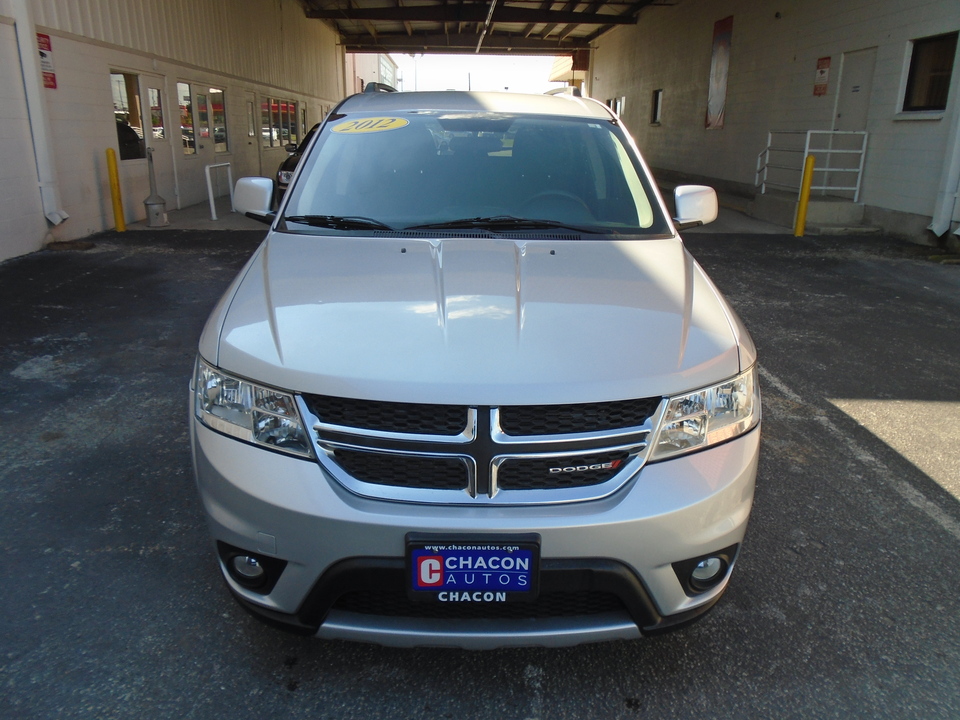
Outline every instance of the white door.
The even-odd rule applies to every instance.
[[[262,176],[262,153],[260,135],[260,115],[254,92],[246,91],[244,95],[244,102],[246,129],[246,137],[244,141],[248,147],[245,155],[247,159],[247,165],[240,169],[239,175]]]
[[[192,83],[180,80],[176,83],[180,120],[180,144],[177,168],[180,195],[179,206],[183,207],[204,202],[208,199],[206,180],[206,167],[230,162],[230,139],[226,116],[225,94],[222,88],[212,87],[208,84]],[[223,168],[210,169],[214,196],[222,196],[230,194],[227,174]]]
[[[147,148],[152,148],[153,167],[157,193],[167,202],[167,209],[175,208],[176,188],[172,153],[175,141],[179,142],[179,135],[175,126],[176,113],[171,111],[171,107],[167,101],[165,78],[158,76],[143,74],[140,76],[141,96],[144,106],[144,138]]]
[[[834,130],[853,131],[865,130],[868,116],[874,70],[876,62],[877,48],[873,47],[860,51],[844,53],[842,57],[840,86],[838,91],[837,108],[834,120]]]
[[[842,54],[841,75],[837,98],[833,129],[837,131],[853,132],[867,130],[877,47]],[[858,153],[834,153],[824,154],[823,164],[818,157],[817,167],[837,168],[840,172],[828,172],[823,175],[824,185],[838,190],[826,190],[825,193],[853,199],[855,190],[840,190],[856,186],[861,159]],[[863,135],[838,135],[830,137],[830,149],[850,151],[859,150],[863,143]]]

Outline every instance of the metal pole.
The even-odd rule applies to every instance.
[[[116,231],[123,233],[126,229],[122,205],[121,192],[116,154],[113,148],[106,148],[106,155],[110,190]]]
[[[805,160],[804,169],[797,211],[797,216],[794,231],[794,237],[803,237],[804,235],[808,205],[815,163],[815,155],[808,155]]]

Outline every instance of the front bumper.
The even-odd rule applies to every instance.
[[[476,507],[419,505],[361,498],[344,489],[315,463],[263,450],[213,432],[190,417],[197,482],[213,537],[222,543],[287,562],[269,593],[257,593],[236,583],[224,569],[224,576],[234,594],[249,608],[273,620],[296,626],[320,636],[402,646],[433,645],[485,648],[509,645],[563,645],[640,636],[692,621],[708,610],[723,594],[746,526],[753,498],[760,428],[723,445],[647,466],[613,496],[588,502],[522,507]],[[391,603],[389,612],[357,597],[403,595],[404,538],[410,532],[477,535],[539,532],[541,539],[541,596],[546,598],[554,587],[558,592],[615,595],[621,605],[527,617],[430,617]],[[672,563],[733,548],[724,580],[704,593],[687,595]]]

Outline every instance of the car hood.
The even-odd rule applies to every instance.
[[[382,401],[494,405],[592,402],[673,394],[727,379],[752,360],[752,343],[734,314],[678,239],[625,241],[515,240],[470,237],[448,239],[335,237],[271,233],[211,317],[201,343],[201,354],[224,370],[283,389]]]

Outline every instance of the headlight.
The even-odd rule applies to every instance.
[[[311,457],[313,453],[292,395],[231,376],[198,359],[195,377],[195,412],[198,419],[208,427],[242,440],[301,457]]]
[[[661,422],[660,430],[648,461],[659,460],[719,443],[743,434],[755,427],[760,419],[760,395],[754,367],[728,381],[687,394],[671,397]]]
[[[293,177],[294,171],[278,171],[278,183],[285,186],[289,184]]]

